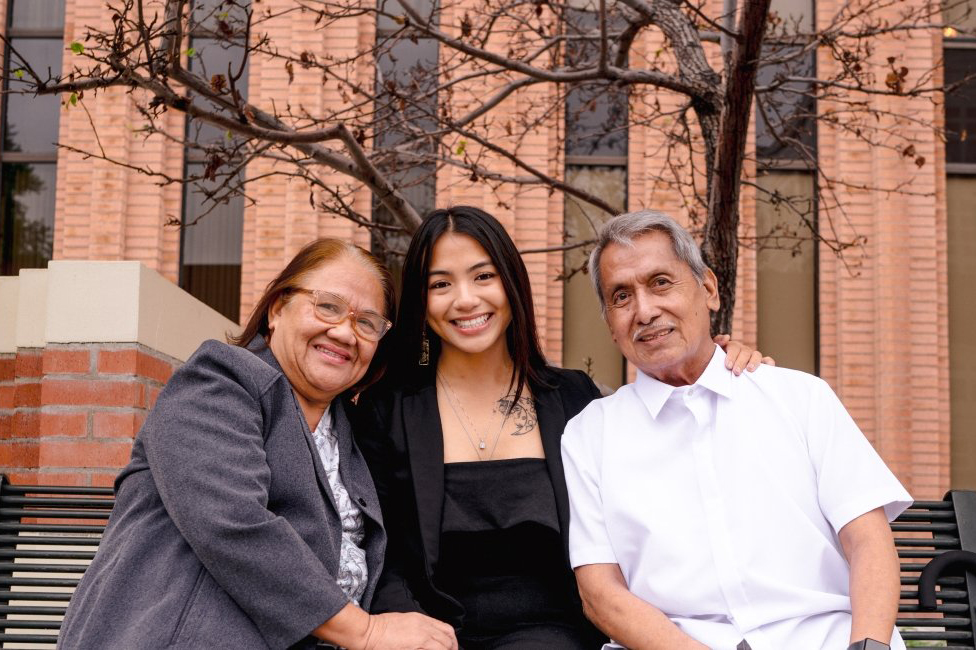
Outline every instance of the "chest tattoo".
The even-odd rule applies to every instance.
[[[536,427],[537,419],[533,401],[529,396],[523,396],[513,405],[514,392],[498,400],[494,411],[504,414],[509,412],[509,417],[515,424],[515,429],[511,435],[518,436],[523,435],[532,431]]]

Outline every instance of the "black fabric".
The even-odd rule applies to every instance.
[[[547,527],[556,533],[557,546],[552,550],[558,552],[558,538],[559,526],[553,489],[547,473],[544,458],[517,458],[485,461],[450,463],[445,465],[444,510],[441,531],[445,532],[478,532],[512,528],[521,523],[533,522]]]
[[[565,570],[561,547],[554,495],[543,458],[521,458],[493,461],[445,464],[445,496],[440,559],[434,580],[437,585],[456,599],[463,609],[461,643],[465,647],[492,647],[517,631],[537,627],[554,627],[562,636],[585,644],[584,622],[572,597],[575,585]]]
[[[441,528],[445,509],[445,472],[443,438],[433,376],[431,372],[429,377],[411,386],[378,385],[362,396],[352,417],[357,441],[373,474],[384,515],[384,522],[389,538],[383,573],[372,606],[373,612],[420,611],[450,623],[460,630],[462,637],[465,610],[454,594],[435,581],[444,552]],[[560,452],[560,441],[566,422],[600,394],[593,382],[581,371],[546,368],[544,374],[544,385],[531,385],[545,458],[545,470],[553,494],[558,532],[553,562],[559,562],[560,586],[565,585],[566,598],[571,602],[570,615],[582,621],[582,609],[568,557],[569,505]],[[584,647],[598,647],[603,638],[588,622],[573,628],[597,640]],[[525,629],[506,631],[512,634],[529,634]],[[548,644],[549,648],[575,647],[571,645]],[[525,609],[520,611],[527,620],[533,614]],[[501,641],[493,636],[490,642]]]

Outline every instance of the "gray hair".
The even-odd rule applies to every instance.
[[[599,299],[602,312],[606,315],[606,306],[601,286],[600,261],[603,252],[608,245],[614,243],[633,247],[635,238],[652,231],[660,231],[666,233],[671,240],[676,257],[686,263],[699,283],[704,281],[706,267],[698,245],[688,231],[669,216],[659,211],[641,210],[616,216],[608,220],[599,231],[596,245],[589,257],[588,271]]]

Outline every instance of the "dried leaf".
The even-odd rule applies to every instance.
[[[466,11],[460,23],[461,35],[464,38],[470,37],[472,30],[472,24],[469,16]]]
[[[921,156],[918,156],[915,160],[915,162],[916,166],[920,168],[923,167],[926,161],[925,157]]]
[[[286,61],[284,66],[288,75],[289,81],[290,85],[294,80],[294,70],[293,65],[291,61]]]
[[[210,84],[212,90],[217,93],[222,93],[226,87],[227,79],[223,74],[216,74],[211,77]]]

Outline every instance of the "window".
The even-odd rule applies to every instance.
[[[398,32],[402,27],[389,17],[380,14],[377,19],[376,116],[374,130],[374,150],[383,152],[378,165],[392,183],[421,216],[434,209],[436,198],[436,165],[431,158],[438,143],[426,134],[436,129],[438,71],[438,43],[432,38],[405,38]],[[372,250],[388,267],[399,285],[403,257],[410,240],[409,234],[386,231],[372,236]],[[396,227],[401,225],[375,196],[373,202],[373,223]],[[394,15],[404,14],[396,0],[380,0],[379,11]],[[437,5],[422,1],[412,4],[423,15],[431,15]]]
[[[775,44],[764,48],[764,59],[777,62],[761,66],[757,72],[756,123],[756,154],[763,167],[808,167],[810,157],[816,154],[815,129],[816,108],[809,84],[786,80],[797,77],[813,77],[815,52],[802,53],[800,46]]]
[[[628,97],[626,88],[603,82],[588,82],[568,85],[565,102],[565,145],[567,182],[603,199],[612,205],[617,213],[626,209],[628,135]],[[568,276],[564,286],[563,315],[563,367],[583,369],[603,388],[616,389],[626,381],[624,360],[612,340],[600,314],[599,303],[588,276],[581,271],[587,260],[587,249],[571,249],[564,254],[564,268]],[[597,59],[598,51],[599,15],[591,6],[579,6],[565,10],[565,31],[570,38],[566,54],[567,62],[573,65],[584,65]],[[612,215],[568,195],[564,204],[564,228],[567,241],[591,239],[603,221]],[[620,30],[620,22],[612,8],[608,13],[608,31]]]
[[[758,348],[775,357],[780,365],[816,374],[819,369],[819,305],[818,286],[819,264],[815,235],[818,229],[815,166],[817,156],[816,117],[817,108],[810,84],[787,79],[815,77],[815,51],[804,52],[799,42],[813,30],[814,7],[811,0],[773,0],[771,8],[778,18],[772,39],[763,47],[763,63],[757,72],[756,119],[757,196],[756,215]]]
[[[10,45],[4,52],[5,95],[3,101],[3,136],[0,145],[0,250],[0,274],[13,275],[23,268],[45,267],[52,257],[55,208],[57,148],[55,143],[58,138],[60,99],[53,95],[35,97],[29,94],[16,94],[27,89],[27,83],[18,79],[17,72],[25,60],[42,77],[60,75],[63,50],[64,0],[9,0],[7,30]]]
[[[976,313],[976,299],[972,290],[976,281],[976,257],[972,253],[976,245],[976,216],[972,207],[976,202],[976,79],[970,79],[945,96],[946,157],[947,169],[946,195],[948,246],[949,363],[950,371],[951,485],[961,488],[976,488],[976,402],[972,399],[976,391],[976,349],[970,334]],[[944,40],[944,80],[947,85],[957,84],[976,72],[976,1],[946,0]]]
[[[234,150],[243,143],[213,125],[188,119],[186,128],[185,177],[200,179],[184,186],[180,287],[236,322],[240,316],[241,271],[244,198],[225,189],[240,182],[240,172],[235,170],[241,164]],[[231,77],[241,75],[234,83],[237,91],[246,98],[248,76],[244,41],[247,1],[196,0],[193,4],[191,36],[189,45],[194,51],[188,62],[190,71],[210,80],[221,74],[226,85]]]
[[[951,165],[957,165],[956,172],[963,171],[958,165],[976,165],[976,48],[976,43],[945,39],[946,48],[944,54],[945,69],[944,76],[947,86],[959,83],[970,77],[953,91],[946,94],[945,101],[945,124],[947,133],[946,150],[946,161]],[[970,47],[958,47],[963,44]]]

